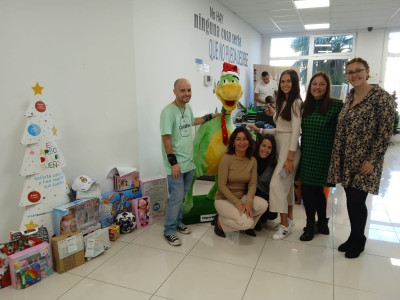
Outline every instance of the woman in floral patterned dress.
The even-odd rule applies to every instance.
[[[345,103],[338,117],[338,122],[327,181],[333,183],[341,183],[345,190],[347,201],[347,208],[351,226],[351,232],[347,241],[339,246],[338,250],[345,253],[346,258],[357,258],[364,250],[366,239],[364,234],[368,213],[366,202],[368,193],[378,194],[384,156],[393,130],[394,118],[394,101],[388,93],[378,86],[373,86],[367,82],[370,71],[368,63],[364,59],[356,57],[346,62],[346,78],[353,87],[347,96]]]

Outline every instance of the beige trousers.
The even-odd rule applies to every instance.
[[[262,214],[267,210],[268,206],[268,202],[261,197],[255,196],[253,202],[253,218],[248,218],[244,213],[240,214],[237,208],[231,203],[227,200],[215,200],[215,207],[219,215],[218,219],[224,232],[226,233],[241,230],[253,229],[257,223]],[[242,204],[246,202],[246,195],[244,195],[241,200]]]

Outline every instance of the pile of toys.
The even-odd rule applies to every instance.
[[[115,241],[123,234],[127,234],[151,224],[153,217],[158,217],[164,214],[167,197],[167,181],[165,176],[158,176],[139,180],[139,174],[136,169],[113,168],[107,176],[114,180],[114,192],[101,193],[99,184],[86,175],[80,175],[73,182],[71,189],[73,197],[73,201],[53,209],[54,236],[50,238],[46,226],[41,226],[25,231],[14,231],[10,233],[10,241],[0,245],[0,289],[10,285],[18,289],[24,289],[39,282],[52,274],[53,270],[59,273],[63,273],[81,265],[105,252],[111,245],[110,241]]]

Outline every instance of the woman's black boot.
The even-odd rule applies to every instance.
[[[325,235],[329,235],[330,233],[330,231],[328,225],[329,218],[326,218],[322,219],[318,219],[317,224],[318,232]]]
[[[339,244],[338,251],[341,252],[347,252],[349,249],[353,241],[353,236],[351,233],[350,235],[346,242],[345,242],[340,245]]]
[[[356,258],[363,252],[365,248],[366,238],[367,237],[363,236],[358,239],[354,239],[350,246],[346,252],[345,255],[346,258]]]
[[[317,231],[315,220],[312,220],[308,221],[307,219],[307,225],[306,225],[304,233],[301,235],[300,240],[303,241],[311,241],[314,237],[314,236]]]

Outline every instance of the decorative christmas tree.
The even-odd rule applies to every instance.
[[[26,180],[19,203],[20,207],[25,207],[25,211],[20,226],[20,230],[29,230],[37,227],[44,226],[47,228],[50,238],[54,234],[52,214],[53,208],[69,202],[68,194],[68,188],[62,168],[66,166],[65,161],[55,141],[58,136],[57,131],[52,119],[52,115],[47,104],[42,100],[42,87],[36,82],[36,86],[31,88],[34,90],[34,99],[30,105],[25,115],[28,119],[25,128],[21,143],[27,146],[20,172],[20,176],[26,176]]]

